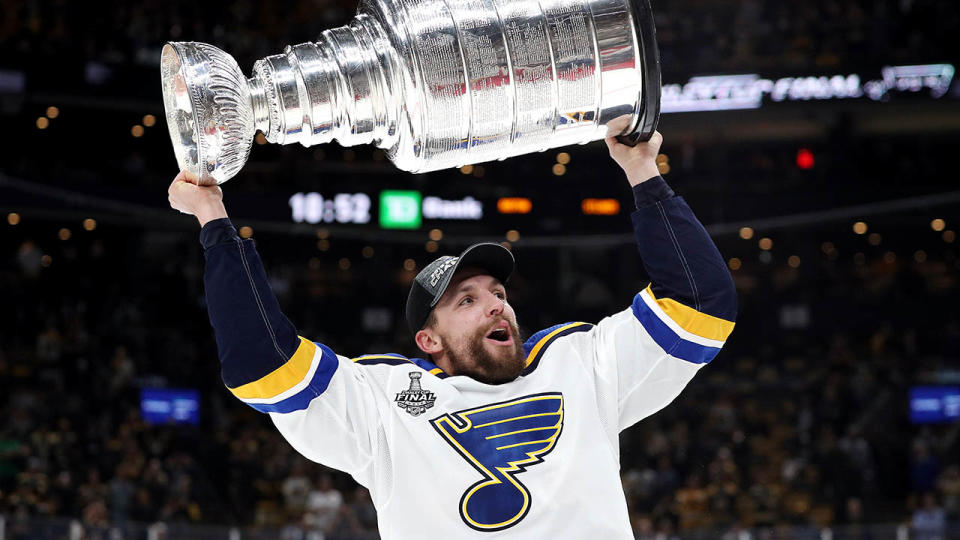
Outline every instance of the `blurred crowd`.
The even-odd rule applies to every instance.
[[[866,65],[872,68],[898,62],[940,62],[960,24],[960,15],[950,0],[821,0],[801,3],[770,0],[734,0],[722,2],[699,0],[679,0],[653,3],[666,73],[679,76],[735,70],[817,70]],[[148,0],[114,6],[107,10],[91,10],[86,4],[59,0],[1,0],[0,11],[5,15],[0,25],[0,43],[11,64],[47,57],[61,64],[92,61],[108,65],[132,64],[156,67],[160,45],[169,40],[205,41],[215,44],[237,57],[241,66],[249,66],[255,59],[279,52],[286,46],[316,39],[321,30],[344,24],[356,10],[357,0],[312,0],[289,2],[242,0],[228,3]]]
[[[202,254],[193,231],[146,231],[106,225],[65,235],[52,223],[23,220],[0,234],[0,283],[6,307],[0,314],[0,380],[6,389],[0,403],[0,512],[13,523],[37,516],[69,516],[92,528],[162,521],[280,528],[286,538],[376,538],[376,515],[368,492],[343,474],[305,461],[277,434],[268,418],[234,400],[220,385],[216,353],[201,297]],[[738,327],[727,347],[673,405],[623,434],[622,479],[638,538],[669,538],[685,532],[787,527],[812,534],[821,526],[898,522],[935,532],[960,518],[960,465],[956,426],[915,426],[908,421],[906,397],[909,387],[931,373],[960,370],[960,319],[950,303],[958,294],[958,261],[948,243],[919,255],[911,244],[889,244],[873,255],[838,243],[797,268],[781,257],[747,259],[733,272],[742,298]],[[379,256],[346,272],[322,254],[303,262],[299,239],[267,234],[258,238],[277,293],[299,331],[350,355],[377,350],[414,354],[401,323],[369,333],[363,329],[363,307],[391,298],[399,306],[412,271],[397,270],[402,257]],[[557,274],[524,274],[524,260],[561,268],[562,250],[528,250],[519,245],[520,271],[510,291],[527,332],[563,320],[594,320],[624,306],[643,282],[623,269],[636,268],[632,247],[594,249]],[[199,388],[203,395],[200,426],[148,425],[139,415],[139,388],[156,386]],[[317,316],[323,304],[344,306],[335,321]],[[738,251],[723,237],[720,248],[729,255]],[[404,249],[375,246],[378,254]],[[804,231],[808,244],[818,233]],[[360,293],[360,284],[379,284]]]
[[[721,2],[705,0],[684,0],[669,2],[653,2],[664,68],[667,74],[685,75],[739,72],[819,72],[867,67],[872,69],[900,63],[930,63],[944,60],[944,51],[949,50],[950,37],[960,26],[960,13],[951,2],[944,0],[819,0],[808,2],[782,2],[774,0],[736,0]]]
[[[93,531],[135,523],[174,522],[263,525],[282,530],[285,539],[308,538],[300,533],[315,532],[310,538],[376,538],[376,516],[368,492],[337,473],[307,462],[276,434],[267,418],[234,402],[219,386],[218,366],[210,348],[210,329],[197,305],[197,284],[171,273],[199,276],[197,256],[165,261],[151,258],[137,247],[138,233],[104,237],[98,231],[66,242],[55,252],[32,240],[39,231],[29,227],[5,229],[0,283],[6,306],[0,352],[0,379],[7,390],[0,399],[5,420],[0,426],[0,512],[8,518],[7,531],[16,534],[18,522],[38,516],[69,516]],[[168,385],[197,386],[204,393],[201,426],[148,425],[140,416],[139,388]],[[130,267],[149,261],[157,266],[141,273]]]

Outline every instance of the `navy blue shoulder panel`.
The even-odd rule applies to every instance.
[[[527,375],[533,372],[538,366],[540,361],[546,350],[553,342],[561,337],[574,333],[592,330],[594,325],[582,322],[574,322],[556,325],[533,334],[523,345],[523,349],[526,355],[526,367],[521,375]]]
[[[365,355],[352,359],[355,364],[362,365],[390,365],[394,366],[414,364],[422,369],[431,373],[440,378],[446,378],[448,375],[435,365],[427,360],[419,358],[408,358],[402,355],[394,353],[382,353],[378,354],[371,354]]]

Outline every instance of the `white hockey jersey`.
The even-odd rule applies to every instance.
[[[428,361],[387,354],[350,359],[301,337],[280,309],[252,240],[241,240],[228,219],[213,220],[200,231],[207,261],[204,280],[210,319],[215,331],[224,384],[243,402],[269,415],[282,434],[303,456],[348,473],[371,491],[383,539],[481,538],[624,539],[633,537],[619,475],[618,432],[670,404],[701,367],[715,356],[733,328],[737,309],[736,292],[724,259],[688,206],[659,177],[633,188],[639,209],[631,215],[642,265],[652,285],[635,296],[632,306],[594,325],[574,322],[538,332],[526,342],[527,365],[520,378],[503,385],[488,385],[464,376],[449,376]]]
[[[503,385],[488,385],[464,376],[448,376],[430,362],[393,355],[363,356],[352,360],[303,338],[294,356],[280,368],[256,381],[230,389],[238,398],[269,415],[284,437],[305,457],[348,473],[370,490],[378,515],[381,536],[385,539],[434,538],[488,538],[491,531],[500,531],[496,538],[633,538],[619,473],[619,432],[670,403],[706,362],[713,358],[732,329],[734,323],[705,314],[670,299],[656,299],[651,287],[636,296],[633,306],[596,324],[570,323],[539,332],[526,342],[527,368],[517,380]]]

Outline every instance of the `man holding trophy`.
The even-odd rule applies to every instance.
[[[239,399],[269,416],[283,436],[306,458],[346,472],[371,491],[382,538],[587,538],[634,538],[619,476],[619,432],[668,405],[704,365],[714,358],[733,328],[737,307],[735,287],[721,255],[686,203],[660,178],[655,161],[663,138],[655,131],[660,79],[648,4],[623,0],[562,0],[534,2],[467,0],[370,0],[350,26],[325,32],[321,43],[300,45],[257,63],[255,78],[245,81],[223,52],[202,44],[170,44],[163,53],[164,93],[171,133],[182,171],[168,188],[171,207],[198,217],[206,259],[205,288],[226,387]],[[362,136],[386,149],[401,169],[430,170],[602,138],[632,187],[637,208],[632,217],[637,245],[649,283],[626,308],[594,324],[572,322],[545,329],[522,341],[506,286],[516,264],[511,252],[497,244],[476,244],[456,256],[439,257],[417,275],[406,300],[406,322],[423,359],[381,353],[350,358],[301,336],[280,309],[252,240],[241,240],[229,220],[218,185],[241,168],[255,129],[263,130],[270,141],[311,143]],[[317,306],[336,318],[334,306]]]

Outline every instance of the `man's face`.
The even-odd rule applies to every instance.
[[[443,370],[452,375],[465,375],[488,384],[501,384],[516,379],[525,367],[525,357],[514,310],[507,301],[505,288],[498,280],[478,269],[466,269],[458,272],[434,309],[435,326],[427,330],[433,333],[442,349],[439,353],[432,353]]]

